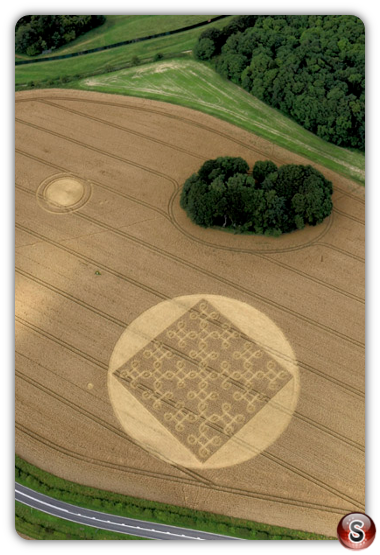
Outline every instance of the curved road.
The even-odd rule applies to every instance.
[[[114,515],[87,509],[63,502],[37,492],[16,482],[15,487],[15,499],[19,502],[38,510],[60,518],[81,524],[101,529],[144,538],[159,540],[240,540],[236,538],[189,529],[149,522]]]

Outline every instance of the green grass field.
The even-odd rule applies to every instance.
[[[148,98],[179,104],[202,111],[228,121],[339,173],[363,185],[365,177],[365,157],[362,152],[341,148],[322,140],[276,110],[268,106],[229,81],[223,79],[208,65],[197,62],[184,53],[193,49],[199,35],[205,29],[201,28],[121,47],[110,50],[69,59],[45,62],[15,67],[16,90],[51,87],[75,88]],[[209,19],[209,15],[197,16],[153,16],[108,16],[104,25],[87,33],[61,49],[57,53],[67,53],[109,44],[128,39],[166,31]],[[233,15],[210,25],[219,28],[225,26]],[[149,64],[157,53],[164,54],[165,61]],[[145,65],[132,67],[132,60],[137,55]]]
[[[169,31],[206,21],[211,18],[216,17],[215,15],[108,15],[104,24],[88,32],[66,45],[61,47],[50,54],[32,57],[17,54],[16,59],[29,60],[42,58],[48,56],[67,54],[109,45],[120,42]]]
[[[338,147],[319,138],[276,110],[268,106],[229,81],[225,80],[206,64],[199,63],[194,60],[182,58],[159,62],[83,79],[76,83],[70,83],[70,87],[154,99],[190,107],[207,113],[239,126],[326,167],[338,172],[360,183],[364,183],[365,158],[362,153]]]
[[[17,66],[15,70],[15,85],[25,84],[31,81],[38,82],[45,79],[54,79],[62,77],[95,72],[101,73],[110,69],[108,68],[124,67],[129,64],[134,56],[139,56],[142,60],[151,59],[155,54],[160,53],[169,56],[193,49],[199,35],[204,31],[206,27],[201,27],[171,36],[167,36],[142,42],[134,43],[109,50],[68,59]],[[117,27],[118,31],[109,43],[101,31],[103,26],[93,30],[79,38],[77,50],[81,50],[95,47],[93,44],[89,45],[84,43],[87,36],[98,33],[94,40],[108,44],[119,42],[118,37],[121,41],[136,37],[135,33],[140,36],[163,32],[164,28],[164,19],[156,20],[161,23],[154,27],[154,20],[146,21],[149,25],[147,28],[143,27],[143,20],[139,20],[139,16],[129,16],[137,19],[130,23],[128,34],[123,35],[121,23]],[[187,18],[196,16],[172,16],[177,18],[176,23],[171,29],[182,27],[192,23]],[[211,24],[206,28],[213,27],[222,28],[232,17],[232,16]],[[69,53],[65,48],[75,48],[75,41],[55,52],[64,54]],[[150,17],[164,18],[167,16],[145,16]],[[201,16],[205,19],[210,16]]]

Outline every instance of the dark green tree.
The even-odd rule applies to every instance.
[[[297,229],[301,229],[306,225],[318,225],[332,212],[332,184],[317,170],[310,165],[306,166],[291,164],[278,167],[271,161],[257,161],[253,169],[252,176],[248,174],[248,163],[241,158],[231,157],[220,157],[205,162],[197,173],[189,177],[184,184],[181,195],[180,203],[194,223],[204,227],[219,226],[225,228],[230,228],[239,233],[249,231],[259,234],[277,236]]]
[[[262,183],[268,175],[277,171],[277,167],[275,163],[271,161],[267,160],[265,161],[257,161],[254,166],[252,175],[257,183]]]
[[[221,30],[211,27],[201,33],[199,37],[198,41],[194,49],[194,53],[195,57],[201,60],[209,60],[214,56],[220,53],[220,49],[224,39]]]
[[[210,60],[214,56],[216,52],[216,48],[215,44],[211,39],[207,38],[202,38],[204,39],[199,40],[196,45],[194,49],[194,54],[197,59],[202,60]]]
[[[235,18],[213,37],[210,29],[202,34],[198,44],[195,51],[199,58],[212,59],[218,72],[268,104],[278,109],[320,137],[335,144],[364,150],[365,140],[365,40],[364,25],[359,18],[352,16],[327,15],[323,16],[243,16]]]
[[[16,24],[15,45],[16,52],[27,54],[31,56],[37,55],[46,50],[59,47],[72,41],[77,37],[102,24],[106,21],[105,16],[99,15],[95,16],[87,15],[70,16],[68,15],[33,15],[20,18]]]

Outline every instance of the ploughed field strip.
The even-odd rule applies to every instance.
[[[364,190],[341,176],[318,167],[334,184],[334,214],[321,225],[277,238],[242,236],[194,227],[178,205],[180,186],[206,159],[222,155],[243,156],[249,163],[270,158],[277,163],[308,163],[299,157],[229,124],[191,110],[151,101],[83,92],[49,90],[16,94],[16,453],[35,465],[73,481],[137,496],[333,536],[341,515],[364,506]]]
[[[269,399],[293,377],[285,368],[279,366],[272,358],[246,337],[206,301],[201,301],[139,353],[115,372],[115,376],[176,436],[201,460],[206,460],[215,452],[264,406]]]

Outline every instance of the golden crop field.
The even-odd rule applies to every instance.
[[[41,90],[16,93],[16,453],[32,464],[74,482],[134,496],[332,536],[341,517],[354,510],[364,511],[364,379],[364,189],[339,175],[316,165],[334,184],[334,211],[322,224],[276,238],[234,234],[193,225],[179,205],[180,185],[208,159],[220,156],[242,156],[251,166],[258,160],[270,159],[279,164],[310,162],[237,127],[191,109],[148,100],[81,91]]]

